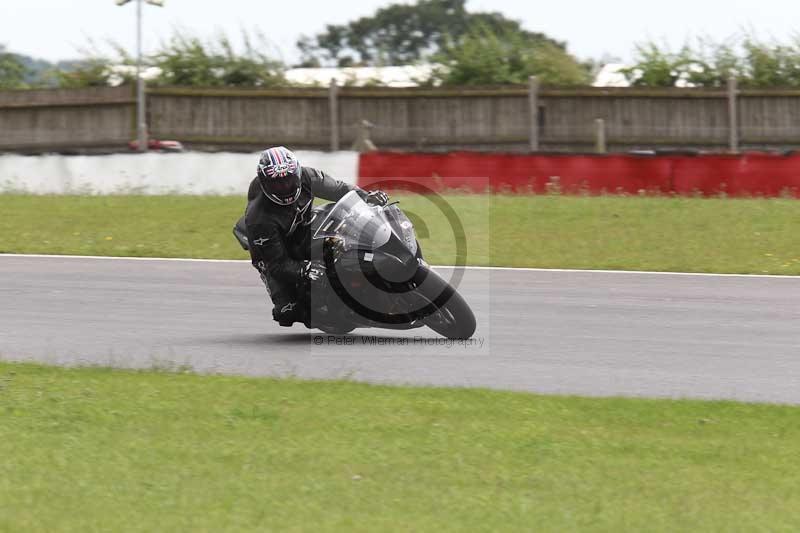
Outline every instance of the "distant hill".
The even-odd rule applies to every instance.
[[[54,70],[59,70],[67,72],[75,70],[86,62],[78,59],[68,60],[63,60],[56,62],[51,62],[43,59],[8,51],[4,47],[0,46],[0,54],[4,53],[8,53],[16,58],[25,66],[26,70],[25,82],[31,85],[54,84],[53,79],[47,76],[47,73]]]

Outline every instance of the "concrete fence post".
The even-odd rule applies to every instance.
[[[601,118],[595,119],[595,149],[596,153],[601,154],[607,153],[607,141],[605,120]]]
[[[538,152],[540,147],[539,130],[539,94],[540,84],[539,79],[535,76],[531,76],[529,79],[529,146],[531,152]]]
[[[332,78],[329,87],[329,101],[330,123],[331,132],[330,135],[330,149],[334,152],[339,151],[340,147],[340,135],[339,112],[339,100],[338,96],[339,90],[336,80]]]
[[[740,144],[739,129],[738,91],[738,83],[736,77],[730,77],[727,86],[728,92],[728,96],[729,136],[729,150],[734,153],[738,153]]]

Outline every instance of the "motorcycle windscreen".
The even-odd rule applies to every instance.
[[[346,250],[355,249],[361,249],[374,250],[384,245],[391,239],[392,229],[381,208],[368,206],[356,192],[352,191],[343,197],[328,214],[312,237],[318,239],[329,237],[341,239]]]
[[[395,204],[387,206],[384,210],[384,215],[389,222],[395,234],[406,246],[412,255],[416,255],[418,246],[416,235],[413,224],[403,211]]]

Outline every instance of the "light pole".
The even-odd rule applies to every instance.
[[[145,88],[142,73],[142,38],[143,2],[152,5],[163,7],[165,0],[136,0],[137,6],[137,60],[136,67],[137,89],[137,127],[138,149],[141,153],[148,150],[148,137],[146,119],[146,107]],[[117,6],[123,6],[133,0],[116,0]]]

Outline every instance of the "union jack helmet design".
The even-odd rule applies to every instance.
[[[281,146],[267,149],[261,153],[258,165],[257,177],[263,193],[272,201],[280,205],[289,205],[293,203],[299,198],[301,191],[301,166],[295,154],[286,148]]]

